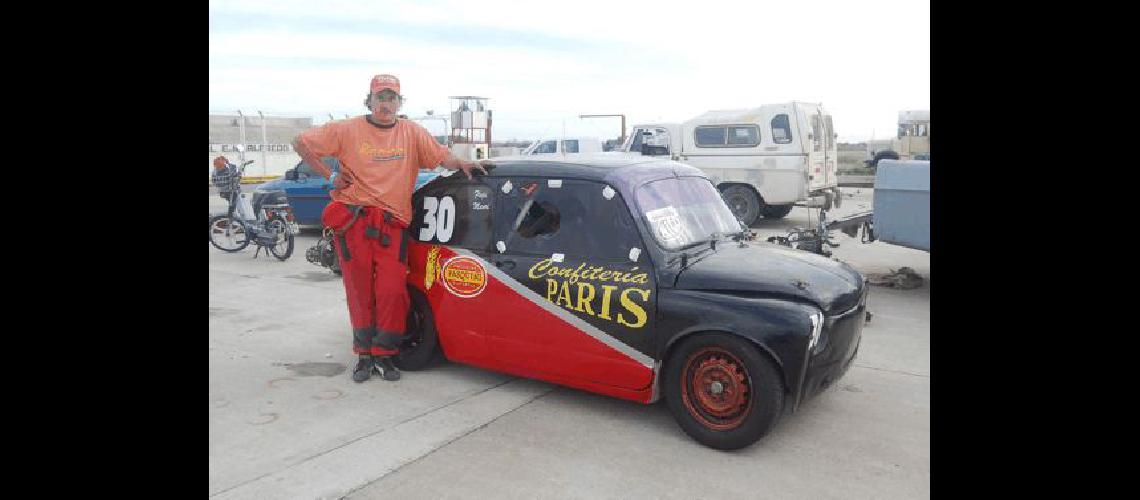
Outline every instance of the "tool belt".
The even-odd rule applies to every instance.
[[[351,257],[348,247],[345,235],[365,211],[366,207],[359,205],[344,204],[354,214],[347,224],[340,231],[336,231],[336,235],[339,240],[343,261],[348,261]],[[379,240],[382,247],[388,248],[391,243],[391,239],[388,234],[384,234],[379,228],[372,226],[365,227],[365,237]],[[407,239],[404,231],[401,231],[399,255],[400,262],[406,262],[406,251]],[[391,223],[393,216],[389,211],[383,210],[383,219],[386,224]]]

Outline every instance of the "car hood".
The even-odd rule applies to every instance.
[[[865,284],[863,275],[847,264],[807,252],[767,243],[747,243],[743,246],[732,242],[719,242],[715,249],[692,258],[689,266],[678,276],[675,288],[687,290],[727,291],[770,294],[795,297],[813,302],[828,314],[840,313],[858,305]]]

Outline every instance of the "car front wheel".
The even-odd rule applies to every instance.
[[[774,364],[751,343],[739,337],[721,333],[699,334],[683,340],[670,357],[667,363],[664,383],[667,403],[676,420],[685,432],[700,443],[715,449],[730,450],[746,447],[760,439],[774,426],[783,409],[784,389],[780,375]]]

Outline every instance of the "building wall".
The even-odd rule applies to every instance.
[[[265,116],[264,143],[263,141],[261,116],[245,116],[245,160],[255,161],[246,168],[246,175],[257,176],[265,175],[279,176],[302,160],[293,150],[291,143],[296,135],[314,126],[312,118],[282,117]],[[210,114],[209,119],[209,157],[206,164],[208,172],[212,173],[212,161],[219,155],[224,155],[233,163],[238,164],[242,156],[235,148],[241,142],[241,126],[242,118],[238,115],[222,115]]]

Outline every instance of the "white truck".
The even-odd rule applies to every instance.
[[[719,188],[726,202],[740,220],[750,226],[760,217],[781,218],[788,214],[796,202],[820,200],[825,210],[840,205],[837,173],[838,155],[831,115],[818,103],[790,102],[743,109],[710,111],[682,123],[654,123],[634,125],[630,135],[619,150],[627,153],[670,157],[703,170]]]
[[[580,153],[595,153],[603,151],[602,143],[598,138],[592,137],[566,137],[558,139],[542,139],[534,141],[531,145],[524,149],[521,154],[526,155],[565,154]]]
[[[889,140],[875,141],[868,141],[868,149],[871,159],[866,162],[869,166],[876,166],[880,160],[888,159],[895,160],[930,160],[930,110],[910,110],[898,112],[898,130],[897,137]]]

